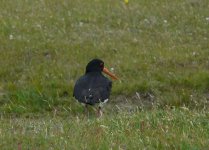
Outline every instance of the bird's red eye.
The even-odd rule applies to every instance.
[[[104,67],[104,64],[102,63],[100,63],[100,67]]]

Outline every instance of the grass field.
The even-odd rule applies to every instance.
[[[88,119],[84,116],[77,117],[61,116],[63,117],[45,115],[44,117],[12,118],[0,118],[1,145],[0,143],[1,149],[17,149],[18,145],[21,145],[22,149],[89,149],[131,149],[129,150],[138,149],[189,149],[187,150],[195,149],[208,149],[209,136],[208,115],[206,112],[191,111],[183,109],[170,110],[144,111],[139,113],[129,114],[124,114],[122,113],[117,115],[107,116],[99,120],[95,118]]]
[[[143,149],[207,149],[209,144],[209,121],[209,68],[209,0],[130,0],[126,5],[123,0],[68,0],[39,0],[35,1],[29,0],[1,0],[0,7],[0,120],[0,134],[2,134],[0,145],[5,149],[13,149],[20,142],[24,149],[31,146],[35,149]],[[105,109],[105,117],[100,120],[96,119],[93,112],[88,120],[83,113],[83,107],[73,99],[72,92],[75,81],[84,73],[86,64],[93,58],[99,58],[103,59],[107,67],[120,77],[120,81],[114,81],[111,98]]]

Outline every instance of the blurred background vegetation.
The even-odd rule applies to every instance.
[[[61,0],[38,0],[36,1],[24,0],[19,1],[15,0],[8,1],[2,0],[0,7],[0,102],[0,110],[3,112],[13,112],[17,113],[50,111],[55,108],[62,110],[66,109],[69,111],[78,107],[72,97],[72,92],[75,81],[84,73],[86,64],[93,58],[99,58],[103,60],[108,68],[120,77],[121,82],[115,81],[113,85],[112,99],[109,105],[124,102],[126,98],[135,106],[141,106],[141,102],[151,101],[161,107],[168,106],[187,106],[193,108],[202,108],[208,106],[209,88],[209,13],[208,15],[209,4],[208,0],[183,0],[173,1],[161,0],[157,1],[149,0],[132,0],[126,5],[124,1],[100,0],[73,1]]]

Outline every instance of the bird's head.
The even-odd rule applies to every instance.
[[[93,72],[103,72],[111,77],[112,79],[117,80],[118,78],[105,67],[104,66],[104,62],[102,60],[98,59],[94,59],[92,60],[87,64],[86,69],[86,73]]]

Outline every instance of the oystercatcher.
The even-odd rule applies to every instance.
[[[112,81],[110,80],[101,73],[103,72],[110,76],[110,77],[115,80],[119,79],[106,68],[104,67],[104,63],[102,60],[98,59],[93,59],[88,63],[86,67],[86,71],[84,75],[79,78],[76,82],[74,88],[73,96],[80,102],[85,104],[85,108],[87,111],[87,106],[90,105],[92,105],[99,104],[98,111],[98,115],[101,116],[102,116],[102,111],[101,109],[104,103],[105,104],[107,102],[110,95],[112,85]]]

